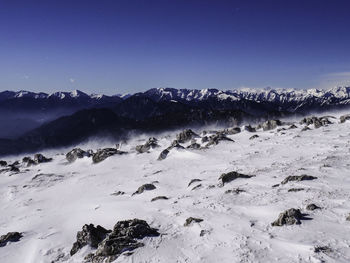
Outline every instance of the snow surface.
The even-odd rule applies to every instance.
[[[145,142],[148,136],[140,136],[122,145],[122,150],[129,151],[127,155],[113,156],[98,164],[92,164],[91,158],[84,158],[68,165],[64,154],[70,150],[60,151],[51,150],[43,153],[54,158],[52,162],[28,168],[21,168],[21,174],[0,173],[0,235],[12,231],[24,232],[24,237],[19,241],[0,248],[0,263],[25,262],[81,262],[90,249],[86,247],[71,258],[69,252],[78,232],[85,223],[99,224],[111,230],[118,220],[137,218],[146,220],[151,226],[159,229],[162,236],[142,239],[146,246],[135,250],[131,256],[121,255],[115,262],[350,262],[350,222],[345,220],[350,211],[350,151],[350,121],[340,125],[338,119],[332,119],[335,124],[302,132],[303,125],[297,124],[298,128],[284,131],[258,131],[259,138],[248,140],[254,134],[244,131],[231,137],[236,142],[224,142],[205,150],[172,150],[164,161],[157,161],[159,152],[169,146],[176,133],[157,135],[161,147],[144,154],[136,154],[134,147]],[[271,223],[278,217],[279,213],[290,208],[299,208],[313,220],[305,220],[299,225],[272,227]],[[218,180],[221,173],[235,171],[256,176],[249,179],[238,179],[221,187]],[[287,183],[275,188],[271,186],[280,183],[286,176],[302,174],[317,176],[318,180]],[[157,189],[131,196],[140,185],[155,182]],[[100,143],[95,141],[81,146],[86,149],[110,146],[107,142]],[[203,222],[184,227],[185,219],[191,216],[201,218]],[[323,253],[314,253],[314,246],[329,246],[333,252]],[[311,203],[321,206],[321,210],[308,211],[304,208]],[[247,191],[237,194],[225,194],[226,190],[238,188]],[[159,195],[169,196],[169,200],[149,201]],[[188,183],[195,178],[203,180],[188,187]],[[298,192],[287,192],[292,187],[306,189]],[[125,195],[116,196],[111,194],[118,191],[125,191]],[[5,159],[11,161],[23,158],[19,156]],[[202,187],[191,191],[199,183]],[[205,230],[205,236],[200,236],[201,230]]]

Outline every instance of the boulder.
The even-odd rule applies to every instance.
[[[6,234],[1,236],[0,239],[0,247],[6,246],[8,242],[17,242],[23,237],[22,233],[16,232],[9,232]]]
[[[344,123],[346,120],[350,120],[350,114],[345,114],[347,115],[340,116],[340,123]]]
[[[148,191],[156,189],[156,186],[152,184],[145,184],[141,186],[137,189],[137,191],[133,193],[133,195],[138,194],[140,194],[144,192],[144,191]]]
[[[203,221],[203,219],[199,218],[198,218],[191,217],[187,218],[184,224],[184,226],[188,226],[192,224],[193,222],[195,223],[199,223]]]
[[[330,124],[332,124],[332,122],[330,122],[327,116],[321,117],[316,117],[312,116],[314,117],[307,117],[301,120],[300,123],[301,124],[306,124],[306,126],[313,124],[315,128],[320,128],[318,127],[324,126]]]
[[[242,128],[246,131],[251,132],[256,132],[256,128],[255,128],[250,125],[246,125]]]
[[[102,149],[97,150],[97,152],[92,155],[92,157],[93,163],[97,163],[101,162],[109,157],[117,154],[121,155],[122,154],[126,154],[126,152],[121,151],[115,148],[106,148]]]
[[[313,204],[310,204],[306,206],[306,210],[308,210],[312,211],[317,209],[321,209],[322,208],[318,206],[312,203]]]
[[[223,133],[226,135],[232,135],[237,134],[241,132],[241,129],[238,127],[231,127],[233,128],[228,128],[223,130]]]
[[[232,172],[220,174],[222,175],[219,178],[219,180],[222,180],[222,184],[225,185],[225,183],[228,183],[236,179],[241,178],[250,178],[255,176],[253,175],[247,175],[243,174],[233,171]]]
[[[137,145],[136,148],[135,148],[138,153],[143,153],[147,152],[151,149],[158,147],[159,147],[157,139],[153,137],[150,137],[146,143],[142,145]]]
[[[146,237],[154,237],[159,236],[158,230],[150,227],[146,221],[138,219],[130,220],[120,221],[114,226],[113,231],[102,228],[96,233],[97,228],[93,228],[94,233],[93,235],[94,239],[91,239],[91,231],[86,232],[84,236],[79,238],[82,242],[82,246],[78,245],[73,246],[71,254],[73,255],[83,246],[88,245],[93,248],[97,248],[95,252],[88,254],[85,258],[85,262],[97,263],[108,262],[113,262],[121,254],[127,251],[131,251],[137,248],[144,246],[145,245],[137,240]]]
[[[203,180],[200,179],[193,179],[189,182],[188,187],[192,184],[196,182],[199,182]]]
[[[162,160],[166,159],[167,155],[169,154],[169,150],[168,149],[164,149],[166,150],[163,150],[160,154],[158,158],[158,160]]]
[[[152,197],[151,202],[159,200],[168,200],[169,198],[165,196],[158,196],[153,198]]]
[[[280,213],[280,214],[277,220],[270,224],[273,226],[294,225],[292,224],[301,224],[300,220],[303,218],[303,217],[299,209],[296,209],[292,208]]]
[[[199,136],[194,132],[190,129],[186,129],[184,130],[176,136],[177,141],[180,143],[184,143],[189,141],[194,138],[198,138]]]
[[[3,160],[0,160],[0,166],[7,166],[7,162]]]
[[[249,140],[252,140],[258,138],[260,137],[258,135],[254,135],[250,137]]]
[[[306,175],[302,175],[298,176],[289,176],[284,179],[281,183],[281,184],[285,184],[292,181],[298,181],[313,180],[317,179],[317,177]]]
[[[28,166],[36,165],[36,162],[30,157],[24,157],[22,160],[22,162],[26,165],[24,166],[30,167]]]
[[[72,248],[70,252],[70,255],[74,255],[78,250],[87,245],[88,245],[93,248],[97,248],[99,243],[104,239],[106,238],[107,234],[111,232],[111,230],[108,230],[99,225],[96,227],[92,224],[86,224],[82,227],[82,231],[77,232],[77,241],[74,243]]]
[[[66,159],[71,163],[78,159],[78,158],[89,157],[94,153],[91,151],[85,151],[80,148],[75,148],[66,154]]]
[[[282,125],[282,122],[279,120],[268,120],[264,122],[261,126],[264,132],[265,131],[266,131],[274,129],[278,126]]]
[[[48,158],[43,155],[39,153],[37,154],[35,154],[33,159],[36,164],[44,163],[52,161],[52,158]]]
[[[222,133],[218,133],[209,137],[209,141],[206,145],[206,147],[213,145],[217,145],[220,141],[228,141],[233,142],[235,141],[231,139],[226,136],[226,135]]]

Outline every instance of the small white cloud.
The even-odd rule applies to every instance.
[[[73,82],[74,84],[75,80],[74,78],[70,78],[69,80],[72,84]]]

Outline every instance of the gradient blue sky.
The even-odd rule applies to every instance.
[[[76,0],[64,1],[0,0],[0,90],[63,91],[78,89],[88,92],[111,94],[141,91],[156,87],[230,89],[244,87],[324,88],[347,83],[350,77],[350,1],[332,0],[309,1],[287,0],[272,1],[259,0],[255,1],[193,0],[147,0],[82,1]]]

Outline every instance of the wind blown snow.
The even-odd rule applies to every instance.
[[[338,119],[329,119],[334,123],[317,128],[310,126],[311,130],[302,131],[303,125],[296,123],[297,129],[288,129],[290,124],[278,127],[286,129],[250,132],[244,130],[237,134],[227,136],[235,142],[225,141],[205,149],[172,149],[164,160],[157,160],[161,151],[169,146],[175,137],[175,133],[158,137],[159,146],[142,154],[136,153],[135,146],[146,141],[146,137],[135,138],[122,146],[122,150],[129,153],[121,155],[114,155],[99,163],[93,164],[91,158],[85,157],[69,164],[64,155],[71,149],[61,152],[48,151],[43,154],[53,158],[52,162],[21,168],[19,174],[8,171],[0,172],[0,236],[16,230],[24,235],[19,242],[12,242],[0,248],[0,262],[83,262],[86,255],[95,249],[86,246],[73,256],[68,254],[82,225],[91,223],[112,229],[117,221],[136,218],[146,220],[151,227],[159,229],[160,237],[146,237],[142,241],[145,245],[129,253],[122,253],[114,262],[350,262],[350,222],[346,220],[350,210],[350,151],[350,121],[340,124]],[[291,208],[299,209],[311,220],[302,220],[300,225],[271,226],[271,223],[277,219],[280,213]],[[239,178],[223,185],[218,180],[221,174],[233,171],[254,176],[250,178]],[[286,177],[304,174],[317,177],[315,180],[282,182]],[[157,189],[132,195],[143,184],[153,184]],[[199,218],[204,220],[184,227],[185,220],[190,217]],[[321,208],[311,211],[305,209],[312,202]],[[156,196],[165,196],[170,199],[150,202]],[[24,156],[4,159],[10,163]],[[316,247],[328,247],[323,251],[317,251]],[[188,186],[193,178],[198,180]],[[126,194],[117,195],[118,190]],[[258,137],[250,139],[255,133]]]

